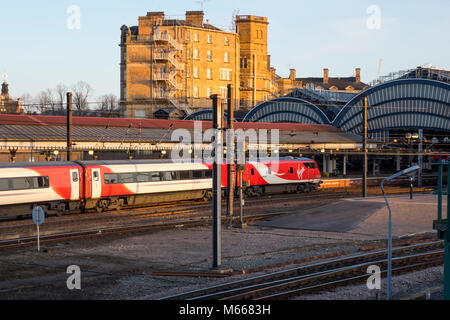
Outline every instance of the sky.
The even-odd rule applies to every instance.
[[[119,96],[120,28],[123,24],[130,26],[137,25],[138,17],[143,16],[149,11],[163,11],[172,18],[184,19],[185,11],[205,9],[205,18],[220,29],[228,30],[231,25],[233,12],[238,11],[240,15],[268,16],[268,48],[272,64],[279,76],[288,77],[290,68],[297,69],[297,77],[319,77],[323,75],[323,69],[328,67],[330,76],[352,76],[356,67],[361,68],[362,82],[369,82],[377,78],[378,66],[381,58],[381,75],[429,64],[439,68],[450,69],[450,17],[450,0],[419,1],[415,0],[358,0],[324,1],[280,0],[206,0],[202,2],[193,0],[166,0],[162,1],[118,0],[49,0],[31,1],[15,0],[0,4],[0,74],[7,73],[12,96],[17,98],[26,93],[36,95],[41,91],[63,83],[69,86],[81,80],[90,84],[94,90],[90,100],[105,94],[113,93]]]

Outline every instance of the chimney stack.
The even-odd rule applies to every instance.
[[[360,68],[357,68],[355,69],[356,73],[356,80],[354,81],[359,82],[361,81],[360,76]]]
[[[329,70],[326,68],[324,68],[323,71],[324,71],[323,78],[323,82],[324,84],[328,84],[329,78]]]
[[[295,81],[296,77],[296,70],[292,68],[290,70],[290,77],[289,77],[291,81]]]
[[[203,26],[204,14],[204,12],[202,11],[186,11],[186,22],[193,24],[191,25],[199,26]]]

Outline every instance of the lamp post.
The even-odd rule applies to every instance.
[[[391,300],[391,286],[392,278],[391,280],[392,274],[392,228],[391,209],[388,201],[385,194],[383,186],[385,181],[389,181],[394,179],[402,175],[411,174],[416,171],[421,167],[417,166],[413,166],[406,169],[400,171],[391,176],[384,179],[381,183],[381,190],[389,212],[388,235],[388,260],[387,283],[387,300]]]

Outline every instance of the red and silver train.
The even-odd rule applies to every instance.
[[[34,206],[41,205],[47,213],[61,214],[68,211],[94,209],[99,212],[128,206],[191,199],[211,199],[212,177],[212,163],[175,163],[169,160],[144,160],[142,161],[90,161],[27,163],[8,163],[0,164],[0,216],[13,216],[29,214]],[[321,175],[315,161],[307,158],[282,158],[276,162],[264,161],[246,162],[243,174],[243,182],[246,194],[250,196],[268,193],[291,192],[308,192],[319,187],[321,180]],[[226,188],[227,178],[227,166],[223,163],[221,172],[222,186]]]

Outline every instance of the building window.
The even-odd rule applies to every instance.
[[[207,50],[207,59],[208,61],[212,61],[212,54],[211,50]]]
[[[247,58],[241,58],[240,61],[240,68],[242,69],[246,69],[247,67]]]
[[[211,88],[208,87],[207,90],[207,98],[209,98],[212,94]]]
[[[210,80],[212,79],[212,73],[210,68],[207,68],[206,73],[206,78]]]
[[[209,33],[207,39],[208,43],[212,43],[212,35],[210,34]]]
[[[225,45],[227,45],[228,47],[229,43],[229,37],[227,36],[225,36]]]
[[[195,78],[199,78],[199,69],[196,67],[194,67],[193,70],[193,77]]]
[[[228,92],[227,87],[220,87],[220,95],[222,99],[227,99]]]
[[[224,80],[231,81],[231,77],[232,71],[231,69],[220,69],[220,80]]]
[[[199,34],[198,33],[194,33],[194,40],[195,42],[199,42]]]
[[[186,51],[186,55],[187,59],[190,59],[190,48],[187,48]]]
[[[186,33],[186,40],[189,41],[190,39],[190,33],[188,30]]]
[[[229,54],[230,53],[226,52],[224,54],[224,61],[225,63],[229,63]]]
[[[186,77],[189,78],[190,76],[190,69],[188,66],[186,69]]]
[[[199,51],[198,49],[194,49],[193,52],[193,59],[194,59],[198,60],[199,58]]]
[[[199,92],[198,87],[194,87],[193,90],[193,96],[194,98],[198,98],[199,96]]]

